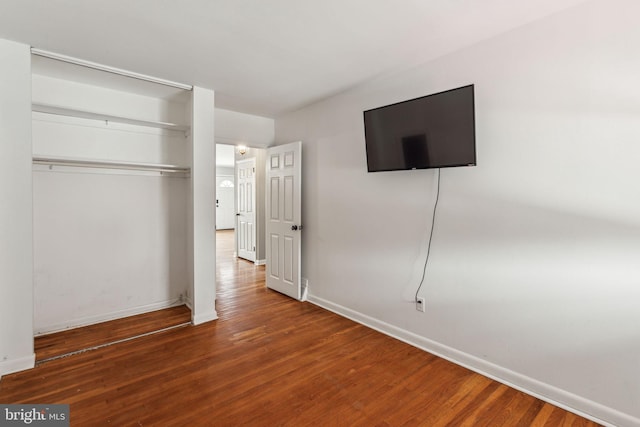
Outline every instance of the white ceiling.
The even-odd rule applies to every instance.
[[[339,92],[376,76],[408,68],[585,1],[581,0],[293,0],[119,0],[97,1],[75,0],[0,0],[0,37],[25,43],[37,48],[165,79],[215,89],[217,107],[272,117]]]

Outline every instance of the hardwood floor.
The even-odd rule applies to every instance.
[[[137,336],[152,333],[156,331],[185,324],[191,321],[191,311],[183,305],[162,310],[142,314],[61,332],[35,337],[34,344],[37,362],[79,351],[128,339]]]
[[[0,381],[0,403],[67,403],[71,405],[71,425],[76,426],[363,426],[592,426],[596,424],[310,304],[297,302],[264,287],[264,268],[231,257],[228,242],[233,240],[232,233],[219,233],[218,291],[217,309],[220,319],[203,325],[178,328],[44,363],[32,370],[6,376]]]

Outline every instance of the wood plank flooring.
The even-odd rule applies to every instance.
[[[162,310],[137,315],[115,320],[36,337],[34,343],[37,362],[70,353],[122,340],[190,322],[191,318],[191,311],[183,305]]]
[[[264,268],[227,256],[232,252],[224,242],[234,240],[231,232],[219,232],[218,293],[217,309],[220,319],[206,324],[181,328],[44,363],[35,369],[3,377],[0,383],[0,403],[67,403],[71,405],[71,426],[466,426],[592,426],[596,424],[308,303],[300,303],[264,288]]]

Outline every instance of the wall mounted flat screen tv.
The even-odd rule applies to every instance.
[[[468,166],[476,165],[474,101],[474,85],[469,85],[458,88],[366,111],[364,118],[368,172]]]

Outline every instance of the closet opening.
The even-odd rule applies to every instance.
[[[190,322],[193,274],[192,225],[192,92],[187,85],[180,87],[124,74],[89,66],[85,61],[71,61],[34,50],[32,56],[33,225],[34,237],[34,334],[37,348],[48,350],[36,356],[40,360],[84,349],[64,347],[62,341],[45,338],[61,332],[70,333],[80,327],[87,338],[80,346],[92,348],[140,335],[148,335],[157,330]],[[129,328],[129,333],[117,333],[109,326],[100,333],[98,325],[118,319],[141,323],[140,316],[164,309],[174,310],[168,322],[151,321],[143,328]]]

